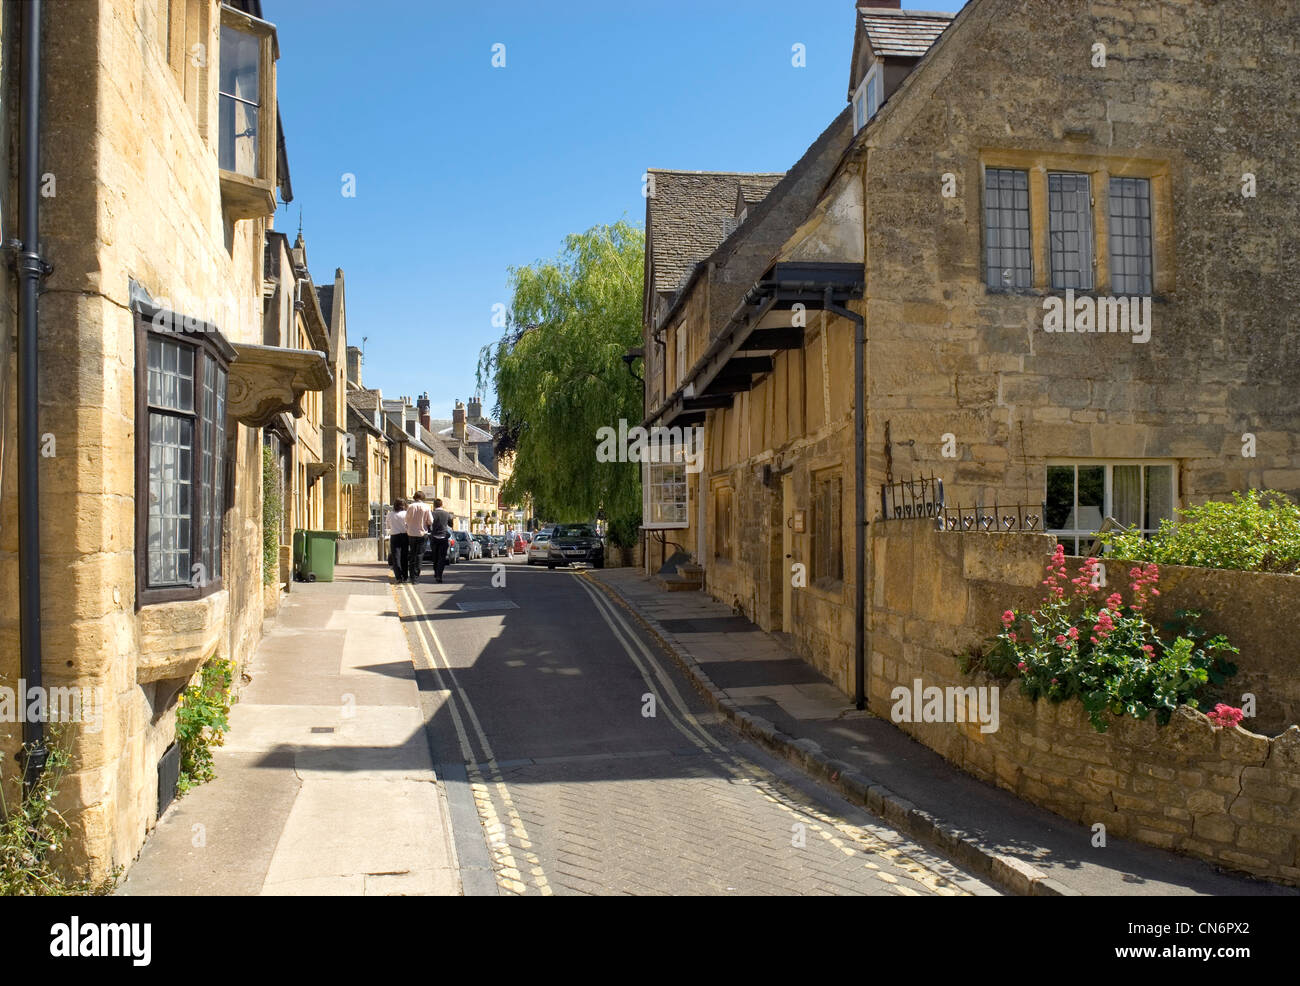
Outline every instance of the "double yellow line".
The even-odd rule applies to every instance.
[[[547,897],[553,893],[539,859],[533,851],[532,842],[505,783],[486,734],[467,694],[460,685],[431,622],[417,619],[414,628],[419,647],[418,659],[422,659],[426,669],[432,671],[438,689],[445,693],[475,802],[494,861],[498,883],[512,893],[525,894],[531,887]],[[404,584],[398,588],[399,600],[403,594],[412,614],[430,616],[414,586]],[[467,717],[483,753],[482,759],[475,755],[465,723]],[[501,803],[505,818],[501,817],[491,795],[494,791]],[[510,841],[512,835],[518,850],[518,859]],[[488,767],[485,778],[480,762]],[[463,704],[465,718],[459,710]],[[444,682],[444,673],[451,687]]]

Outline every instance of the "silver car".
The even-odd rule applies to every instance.
[[[546,564],[549,552],[550,531],[541,531],[536,534],[529,545],[526,556],[528,565],[539,564]]]

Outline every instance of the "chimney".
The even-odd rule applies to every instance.
[[[424,431],[431,431],[430,422],[430,402],[426,392],[420,396],[417,402],[418,412],[420,424]]]
[[[469,422],[477,426],[479,425],[482,418],[482,406],[480,397],[474,396],[468,401],[467,413]]]
[[[461,401],[457,400],[453,412],[453,432],[456,438],[460,442],[466,441],[466,410],[464,405]]]
[[[349,346],[347,350],[347,381],[358,387],[362,387],[362,354],[359,347]]]

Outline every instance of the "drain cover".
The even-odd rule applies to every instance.
[[[462,611],[467,612],[473,612],[489,610],[516,609],[519,607],[512,601],[508,600],[492,601],[485,600],[483,601],[470,601],[457,603],[457,607]]]

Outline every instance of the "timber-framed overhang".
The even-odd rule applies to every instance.
[[[643,421],[643,426],[687,426],[702,423],[708,410],[730,407],[736,394],[750,390],[758,378],[771,371],[780,351],[802,348],[804,343],[803,312],[842,308],[850,301],[864,297],[863,265],[859,262],[847,263],[790,261],[774,263],[747,293],[722,330],[689,371],[683,384]]]

